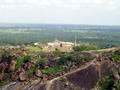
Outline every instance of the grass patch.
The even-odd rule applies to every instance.
[[[1,56],[0,62],[11,62],[9,61],[14,60],[14,58],[11,53],[11,50],[6,50],[8,51],[4,50],[3,49]]]
[[[4,79],[5,80],[0,81],[0,87],[4,86],[12,82],[13,81],[9,78],[9,74],[11,73],[3,73]]]
[[[76,52],[86,51],[93,50],[97,50],[101,49],[97,46],[93,45],[79,45],[81,46],[77,46],[73,47],[73,50]]]
[[[69,55],[71,56],[63,57],[65,56],[62,57],[58,60],[57,61],[58,64],[61,65],[66,65],[68,61],[75,62],[77,62],[81,64],[82,62],[82,60],[87,59],[91,60],[92,59],[95,57],[91,56],[75,56]]]
[[[118,52],[116,52],[112,54],[111,53],[110,57],[117,61],[120,61],[120,53]]]
[[[30,52],[41,52],[42,50],[42,48],[38,46],[29,46],[25,48]]]
[[[58,74],[56,73],[67,69],[69,69],[69,67],[67,66],[53,66],[55,67],[51,67],[44,69],[40,69],[41,72],[45,74],[50,73],[52,73],[54,75]]]
[[[1,48],[0,51],[0,53],[3,53],[4,52]]]
[[[4,86],[12,82],[12,81],[9,77],[7,80],[1,81],[0,82],[0,87]]]
[[[31,69],[27,71],[28,75],[32,76],[34,74],[35,70],[35,68],[31,68]]]
[[[99,79],[98,82],[97,87],[100,87],[101,89],[102,90],[111,90],[112,86],[113,88],[114,86],[115,90],[120,90],[120,80],[115,80],[113,74],[109,74],[111,75],[104,77],[106,78]]]
[[[23,63],[26,63],[30,61],[37,61],[38,59],[39,58],[34,58],[30,56],[24,56],[26,57],[22,57],[18,59],[16,66],[16,68],[20,68]]]
[[[44,61],[48,60],[48,59],[45,55],[41,55],[41,59]]]

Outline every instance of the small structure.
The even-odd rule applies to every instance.
[[[33,44],[36,46],[38,46],[40,44],[36,42],[36,43]]]
[[[48,46],[53,47],[57,47],[55,48],[60,47],[68,47],[66,46],[70,47],[68,46],[74,46],[74,43],[70,42],[65,42],[57,40],[53,41],[55,42],[50,42],[49,41]]]
[[[56,39],[57,40],[52,41],[54,42],[49,42],[46,44],[38,43],[34,43],[35,46],[41,46],[42,47],[44,51],[54,51],[56,48],[62,51],[68,51],[72,49],[74,45],[74,43],[70,42],[68,42],[60,41]]]

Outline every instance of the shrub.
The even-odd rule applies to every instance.
[[[48,59],[45,55],[41,55],[41,59],[44,61],[48,60]]]
[[[20,68],[24,61],[24,57],[20,58],[19,58],[16,64],[16,68]]]
[[[23,63],[26,63],[32,61],[38,60],[38,58],[34,58],[28,55],[23,57],[22,57],[18,59],[16,66],[18,68],[20,68]]]
[[[19,58],[16,65],[16,68],[20,68],[23,63],[26,63],[30,61],[34,60],[34,58],[32,58],[29,56],[26,56]],[[36,59],[35,58],[35,60],[36,60]]]
[[[116,87],[116,90],[119,90],[120,88],[120,80],[116,80],[114,84],[114,87]]]
[[[34,74],[35,70],[35,68],[31,68],[31,69],[27,71],[28,75],[30,76]]]
[[[116,88],[114,89],[116,90],[120,90],[120,80],[115,80],[113,76],[113,74],[109,74],[111,75],[107,76],[104,78],[98,80],[98,87],[99,87],[103,90],[111,90],[112,87]]]
[[[44,69],[44,67],[46,64],[44,60],[40,60],[38,63],[39,67],[42,69]]]
[[[56,62],[60,65],[65,65],[66,64],[68,60],[67,57],[62,57]]]
[[[5,73],[4,71],[3,76],[4,74],[4,78],[1,82],[0,80],[0,89],[3,85],[4,86],[12,82],[11,78],[9,78],[10,73]]]
[[[77,46],[73,47],[73,50],[76,52],[85,51],[94,50],[98,50],[99,48],[99,47],[92,45],[79,45],[81,46]]]
[[[23,58],[23,62],[26,63],[30,61],[31,61],[31,57],[30,56],[26,56]]]
[[[115,60],[120,61],[120,54],[118,52],[114,52],[116,53],[111,54],[111,58],[113,58]]]
[[[14,58],[11,54],[9,50],[7,51],[3,51],[3,53],[2,53],[0,62],[9,62]]]
[[[58,74],[56,73],[67,69],[69,69],[69,67],[67,66],[61,65],[63,66],[57,66],[51,67],[44,69],[39,69],[43,72],[41,73],[47,74],[48,73],[52,73],[54,75]]]

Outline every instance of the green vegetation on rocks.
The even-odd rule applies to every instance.
[[[4,76],[4,80],[0,81],[0,87],[4,86],[5,85],[10,83],[11,82],[12,82],[11,78],[9,78],[9,74],[11,73],[2,73]]]
[[[93,45],[83,45],[85,44],[82,45],[73,47],[73,50],[76,52],[86,51],[93,50],[97,50],[101,49],[97,46]]]
[[[104,77],[106,78],[99,79],[98,82],[97,87],[101,88],[99,89],[102,90],[112,90],[114,88],[116,90],[120,90],[120,80],[119,79],[117,80],[116,81],[113,74],[109,74],[111,75]]]
[[[31,68],[30,70],[27,70],[28,75],[31,76],[34,74],[35,70],[35,68]]]
[[[111,56],[113,59],[120,62],[120,52],[118,51],[117,51],[113,53],[112,52]]]
[[[62,66],[57,66],[49,67],[45,69],[40,69],[41,72],[45,74],[50,73],[54,74],[52,75],[57,75],[57,71],[58,72],[69,69],[69,67],[68,66],[60,65]]]
[[[3,50],[2,53],[1,57],[0,62],[11,62],[9,61],[15,58],[11,55],[11,51],[9,50]]]
[[[22,57],[18,59],[16,66],[16,68],[20,68],[23,63],[26,63],[32,61],[37,61],[38,59],[39,58],[34,58],[28,55],[23,57]]]

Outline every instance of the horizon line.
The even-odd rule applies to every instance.
[[[24,22],[25,23],[21,22],[14,22],[16,23],[11,22],[7,23],[9,22],[0,22],[0,24],[22,24],[20,25],[26,24],[31,25],[29,24],[36,25],[83,25],[88,26],[86,25],[91,26],[120,26],[120,25],[116,25],[104,24],[78,24],[72,23],[74,24],[70,23],[72,24],[64,23],[30,23],[32,22],[28,23]]]

